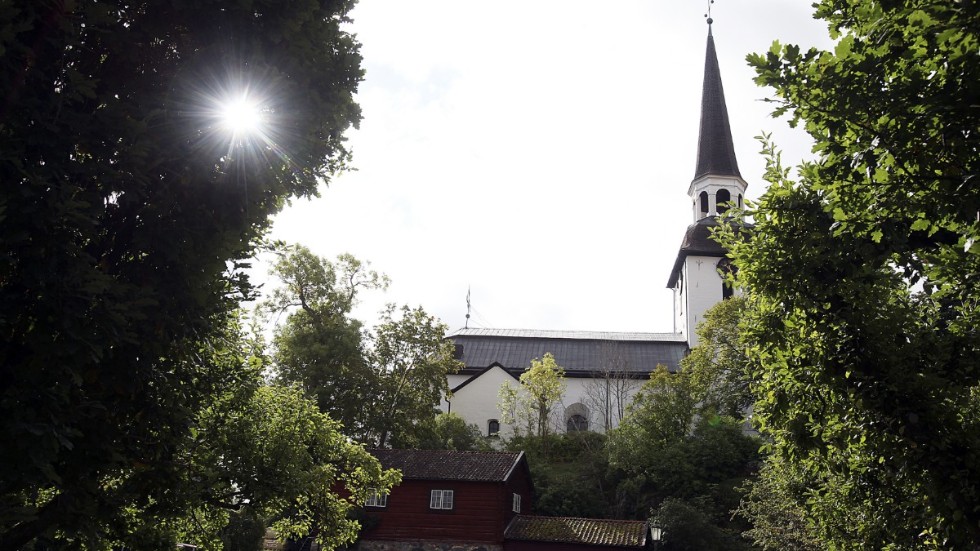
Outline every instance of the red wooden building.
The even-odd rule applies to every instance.
[[[533,486],[524,452],[468,452],[437,450],[371,450],[385,468],[396,468],[403,472],[403,483],[393,488],[389,496],[375,496],[365,505],[366,519],[359,547],[366,551],[394,550],[406,548],[439,550],[450,544],[458,548],[503,550],[505,529],[516,515],[529,512]]]

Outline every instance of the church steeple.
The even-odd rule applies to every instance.
[[[742,178],[738,169],[714,40],[711,29],[712,20],[708,14],[709,27],[705,63],[696,172],[688,191],[694,211],[694,223],[689,226],[683,239],[667,285],[674,291],[675,331],[685,334],[690,347],[698,345],[698,337],[695,329],[709,308],[733,293],[720,273],[727,268],[726,250],[712,238],[712,230],[719,225],[717,217],[730,207],[742,208],[747,184]]]
[[[694,213],[694,221],[722,213],[731,205],[741,208],[747,185],[741,176],[738,168],[715,45],[711,27],[712,19],[708,18],[709,29],[706,50],[696,171],[689,190]]]
[[[697,165],[694,179],[709,175],[741,177],[737,164],[718,61],[711,27],[709,21],[703,85]]]

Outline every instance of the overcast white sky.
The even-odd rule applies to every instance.
[[[360,315],[367,323],[384,302],[422,306],[455,330],[465,325],[467,288],[472,288],[472,327],[673,332],[672,294],[665,286],[685,228],[694,220],[686,193],[694,171],[707,26],[704,17],[708,0],[517,0],[362,0],[353,13],[353,29],[362,43],[366,76],[357,97],[364,113],[360,129],[349,133],[356,171],[337,176],[316,201],[298,201],[277,217],[272,237],[305,245],[323,257],[349,252],[393,278],[388,293],[366,296]],[[761,194],[764,163],[754,136],[771,131],[791,164],[809,154],[807,137],[768,116],[770,108],[759,100],[771,92],[755,86],[744,55],[767,50],[774,39],[803,46],[829,46],[825,25],[812,19],[808,0],[720,0],[713,6],[714,32],[739,165],[751,199]]]

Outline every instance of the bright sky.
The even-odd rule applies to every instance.
[[[297,201],[277,218],[272,237],[305,245],[323,257],[349,252],[393,278],[389,292],[366,297],[358,316],[370,324],[385,301],[424,307],[455,330],[465,325],[467,288],[473,289],[470,327],[673,332],[672,293],[665,286],[684,231],[694,219],[686,192],[694,173],[705,48],[707,0],[609,0],[602,3],[568,0],[362,0],[353,13],[352,29],[362,43],[366,76],[357,97],[364,113],[360,129],[349,133],[356,170],[335,178],[316,201]],[[761,194],[764,164],[755,135],[771,131],[790,165],[809,154],[806,135],[768,116],[770,108],[759,100],[771,92],[754,85],[745,54],[766,51],[774,39],[803,46],[830,44],[823,22],[812,21],[810,2],[778,0],[721,0],[713,6],[714,32],[739,165],[751,199]]]

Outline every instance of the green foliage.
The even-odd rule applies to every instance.
[[[353,2],[182,2],[151,0],[141,2],[42,0],[0,3],[0,221],[0,367],[0,549],[18,549],[37,539],[102,547],[130,504],[162,491],[180,476],[176,455],[197,412],[237,378],[235,372],[211,364],[211,353],[238,298],[252,293],[242,269],[276,213],[290,197],[309,196],[347,160],[342,133],[360,117],[352,95],[362,75],[357,42],[341,27]],[[232,143],[218,132],[205,97],[240,84],[269,92],[269,115],[277,121],[270,144],[251,140]]]
[[[555,406],[559,403],[565,391],[564,370],[557,363],[551,353],[546,353],[542,359],[532,359],[530,368],[521,374],[519,388],[505,382],[499,391],[499,405],[503,422],[515,424],[515,434],[525,429],[528,435],[546,436],[551,428],[551,415]]]
[[[374,332],[373,346],[368,356],[378,382],[376,391],[370,402],[370,433],[377,436],[377,446],[414,447],[419,445],[419,426],[434,422],[441,399],[449,394],[447,374],[457,372],[461,363],[455,359],[453,343],[445,338],[446,326],[420,308],[402,307],[396,317],[394,307],[389,306]]]
[[[661,548],[665,551],[700,551],[709,549],[715,551],[733,551],[749,549],[749,545],[741,539],[736,531],[723,529],[717,525],[717,520],[711,517],[711,512],[717,506],[704,496],[687,499],[669,497],[664,499],[652,513],[653,524],[662,529]]]
[[[263,309],[278,315],[287,314],[286,320],[275,328],[273,357],[278,382],[299,384],[310,396],[315,396],[321,410],[342,423],[344,432],[359,441],[376,446],[415,447],[431,428],[441,399],[449,392],[446,375],[459,368],[451,343],[445,340],[446,326],[420,308],[388,306],[372,336],[365,333],[360,322],[350,315],[361,291],[388,287],[387,277],[369,269],[368,265],[349,255],[341,255],[335,263],[319,257],[300,245],[284,250],[273,272],[282,283],[265,303]]]
[[[131,503],[113,535],[120,546],[143,549],[173,548],[171,541],[191,542],[206,549],[239,548],[246,540],[264,532],[267,518],[281,537],[297,537],[313,533],[325,544],[337,545],[354,540],[359,527],[347,518],[349,512],[363,502],[369,488],[389,488],[400,480],[398,471],[382,471],[376,459],[339,432],[339,424],[322,413],[299,389],[279,386],[261,386],[261,362],[250,363],[251,381],[231,386],[196,417],[173,459],[180,474],[168,480],[168,486]],[[143,476],[154,475],[137,468],[130,478],[116,484],[134,484]]]
[[[463,418],[454,413],[440,413],[435,416],[432,429],[419,444],[419,449],[437,449],[467,451],[489,451],[491,447],[479,429],[475,424],[467,424]]]
[[[681,366],[690,381],[691,391],[699,403],[699,410],[706,414],[714,413],[736,419],[742,418],[754,400],[750,391],[747,371],[748,361],[745,356],[745,348],[741,342],[738,325],[746,306],[744,297],[735,296],[717,303],[705,313],[704,319],[697,327],[699,343],[681,362]]]
[[[731,519],[730,513],[738,504],[740,496],[736,489],[751,475],[758,458],[759,440],[743,433],[740,420],[717,415],[711,408],[702,409],[689,374],[684,371],[672,374],[662,367],[654,372],[635,397],[622,424],[609,434],[609,463],[617,473],[615,509],[632,518],[644,518],[669,498],[680,500],[685,503],[703,502],[698,518],[687,519],[695,524],[709,522],[724,534],[725,540],[738,541],[731,535],[741,533],[743,522]]]
[[[192,431],[193,437],[181,458],[187,477],[170,491],[182,496],[189,509],[178,528],[180,540],[210,549],[220,549],[219,543],[237,548],[264,531],[268,518],[280,538],[294,538],[316,533],[321,544],[334,546],[353,541],[360,526],[348,519],[348,513],[363,503],[369,488],[389,488],[400,480],[398,471],[382,471],[378,462],[360,446],[352,443],[339,432],[339,424],[320,412],[315,403],[305,398],[300,390],[286,387],[262,386],[243,404],[231,399],[206,410]],[[140,511],[144,521],[152,519],[153,507]],[[125,537],[121,543],[134,548]]]
[[[773,146],[767,142],[769,190],[749,213],[756,223],[747,241],[728,241],[750,302],[742,326],[756,397],[756,417],[772,441],[772,451],[810,485],[804,503],[807,518],[827,547],[838,549],[973,549],[980,541],[980,429],[974,397],[980,378],[980,289],[975,280],[980,270],[980,186],[975,185],[980,157],[980,115],[973,84],[980,81],[980,12],[974,2],[829,0],[817,3],[817,16],[826,19],[838,43],[832,53],[775,44],[769,54],[750,56],[760,83],[775,88],[782,112],[787,112],[814,137],[819,160],[802,168],[798,182],[790,180]]]
[[[273,359],[277,380],[284,384],[298,384],[310,395],[315,397],[321,410],[342,423],[347,434],[363,441],[370,430],[365,399],[379,384],[365,356],[365,339],[361,322],[351,317],[360,290],[387,288],[387,278],[370,269],[362,262],[349,255],[340,255],[336,264],[315,255],[305,247],[294,246],[280,250],[280,258],[272,272],[281,282],[262,307],[278,317],[287,314],[285,322],[277,324],[273,339]]]
[[[611,480],[606,449],[606,436],[591,432],[575,432],[562,434],[549,434],[545,436],[517,436],[507,441],[507,448],[516,451],[524,451],[527,455],[534,487],[534,499],[533,510],[535,515],[598,518],[616,518],[616,512],[609,504],[613,500],[615,483]]]
[[[743,489],[745,495],[736,512],[753,526],[743,534],[761,548],[772,551],[821,551],[824,547],[807,518],[805,507],[807,487],[813,485],[793,465],[775,457],[769,457],[760,470],[758,476],[747,482]]]
[[[661,449],[685,438],[691,431],[697,412],[697,399],[694,393],[689,376],[684,372],[672,374],[661,364],[651,375],[634,397],[627,411],[627,415],[615,433],[619,435],[614,441],[614,455],[617,461],[623,464],[636,464],[653,451]],[[637,448],[634,443],[642,445]],[[624,445],[618,446],[621,441]]]
[[[228,524],[219,532],[223,551],[258,551],[262,548],[264,535],[266,530],[264,520],[256,516],[248,509],[231,513]]]

